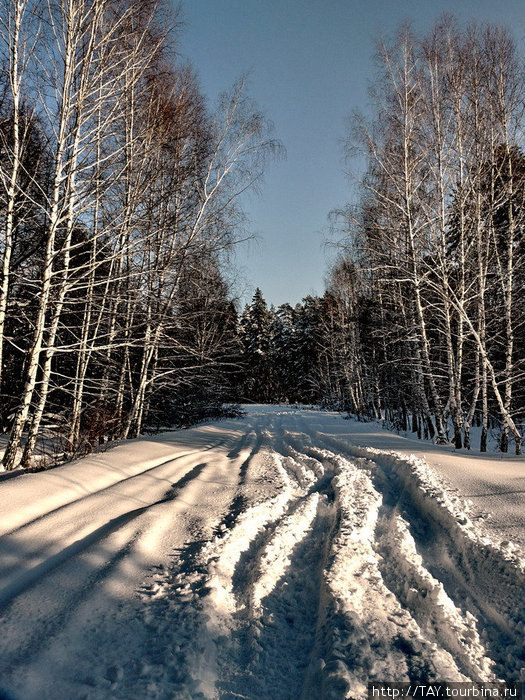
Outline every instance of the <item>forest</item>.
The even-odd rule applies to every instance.
[[[210,110],[192,68],[176,59],[175,19],[160,0],[64,0],[42,4],[35,0],[2,0],[0,14],[0,424],[7,437],[3,468],[35,468],[44,445],[68,458],[91,451],[101,442],[138,436],[147,430],[187,425],[206,417],[223,415],[242,402],[319,404],[364,418],[381,419],[435,441],[470,448],[472,427],[481,427],[479,449],[486,452],[489,432],[496,431],[500,451],[520,453],[525,420],[525,311],[522,300],[525,277],[525,154],[522,149],[525,100],[525,76],[522,56],[506,31],[496,26],[462,28],[449,18],[421,37],[407,26],[379,46],[369,113],[353,116],[345,144],[349,158],[358,153],[366,165],[351,203],[332,215],[340,235],[338,256],[328,273],[325,293],[297,304],[268,308],[260,289],[243,311],[236,302],[229,280],[229,253],[247,236],[241,196],[258,184],[267,162],[282,152],[269,121],[248,96],[242,79]]]

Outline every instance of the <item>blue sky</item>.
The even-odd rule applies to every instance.
[[[255,287],[259,286],[268,302],[277,305],[287,301],[294,304],[308,293],[322,293],[327,266],[325,241],[329,234],[328,213],[352,200],[352,189],[345,175],[341,141],[345,133],[345,124],[353,110],[366,108],[368,83],[374,78],[373,59],[374,43],[382,34],[394,32],[402,21],[409,19],[416,29],[426,30],[445,12],[452,13],[461,21],[493,22],[508,25],[518,42],[525,42],[525,0],[290,0],[182,0],[182,27],[178,47],[181,55],[192,62],[199,74],[202,89],[212,105],[218,93],[229,88],[240,74],[249,72],[249,93],[275,126],[275,134],[287,150],[287,158],[269,165],[259,195],[249,197],[244,204],[257,240],[237,251],[236,264],[241,274],[237,287],[244,300],[251,298]]]

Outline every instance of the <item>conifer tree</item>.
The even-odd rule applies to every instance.
[[[260,289],[256,288],[251,304],[246,306],[241,319],[241,334],[243,345],[244,377],[244,394],[248,399],[258,402],[267,402],[272,401],[274,379],[271,358],[271,333],[273,312],[269,310]]]

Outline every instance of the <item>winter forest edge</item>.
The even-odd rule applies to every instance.
[[[307,296],[301,304],[269,309],[259,288],[243,312],[237,307],[229,283],[228,253],[246,236],[240,195],[256,186],[268,161],[282,152],[270,123],[249,98],[241,79],[210,112],[191,67],[177,63],[169,27],[177,22],[157,0],[139,3],[110,0],[74,0],[43,6],[33,0],[4,0],[1,7],[0,164],[1,177],[0,422],[7,439],[3,468],[32,467],[90,452],[101,442],[140,436],[144,431],[224,415],[240,402],[310,403],[346,411],[361,418],[386,419],[396,428],[444,443],[486,451],[491,430],[501,451],[520,453],[525,414],[524,370],[525,366],[525,154],[523,148],[525,73],[522,56],[505,30],[496,26],[463,28],[446,18],[424,37],[405,27],[378,48],[378,72],[371,91],[372,115],[354,117],[345,141],[349,156],[357,149],[366,162],[356,201],[332,215],[341,248],[322,297]],[[479,427],[479,445],[470,435]]]

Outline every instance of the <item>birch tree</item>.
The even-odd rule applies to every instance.
[[[42,357],[43,363],[39,394],[22,460],[27,464],[33,451],[48,393],[52,362],[56,351],[56,338],[69,281],[73,231],[76,220],[85,214],[91,203],[90,158],[97,135],[93,121],[97,113],[97,98],[111,101],[114,96],[115,76],[127,67],[118,54],[114,55],[115,62],[107,63],[107,52],[102,47],[114,44],[119,24],[127,19],[125,13],[110,27],[106,22],[110,5],[109,0],[66,0],[57,4],[49,4],[46,40],[40,50],[41,62],[40,107],[47,120],[54,145],[53,164],[54,169],[46,215],[47,219],[43,265],[33,339],[26,359],[25,384],[4,457],[5,469],[12,469],[37,385],[38,368]],[[53,98],[48,94],[51,87]]]
[[[0,281],[0,394],[2,390],[4,356],[6,314],[11,278],[11,266],[13,254],[16,222],[20,219],[24,196],[21,190],[21,180],[31,176],[24,167],[24,152],[30,138],[33,119],[30,106],[24,103],[24,92],[23,83],[27,76],[34,53],[35,36],[39,30],[38,24],[34,18],[35,4],[32,0],[4,0],[0,6],[0,37],[1,47],[0,54],[3,65],[2,81],[6,88],[5,96],[7,123],[0,133],[1,137],[2,161],[0,169],[0,178],[2,190],[2,206],[3,210],[1,240],[2,263]]]
[[[374,122],[357,121],[357,137],[368,159],[368,169],[361,183],[362,205],[346,221],[353,239],[354,252],[380,309],[376,336],[382,340],[382,366],[410,362],[413,375],[412,403],[421,411],[430,436],[435,428],[438,442],[447,440],[446,421],[450,415],[456,447],[470,446],[470,429],[478,409],[482,418],[481,451],[486,450],[490,412],[499,416],[501,428],[500,448],[507,451],[510,434],[518,454],[522,448],[520,430],[515,418],[523,408],[521,399],[513,401],[513,393],[520,377],[521,358],[516,357],[516,329],[523,326],[521,307],[515,303],[517,290],[523,288],[521,129],[525,99],[523,68],[507,33],[496,27],[458,29],[452,19],[444,19],[423,39],[404,28],[392,45],[381,45],[379,78],[373,90],[375,114]],[[382,392],[395,404],[397,400],[382,377]]]

